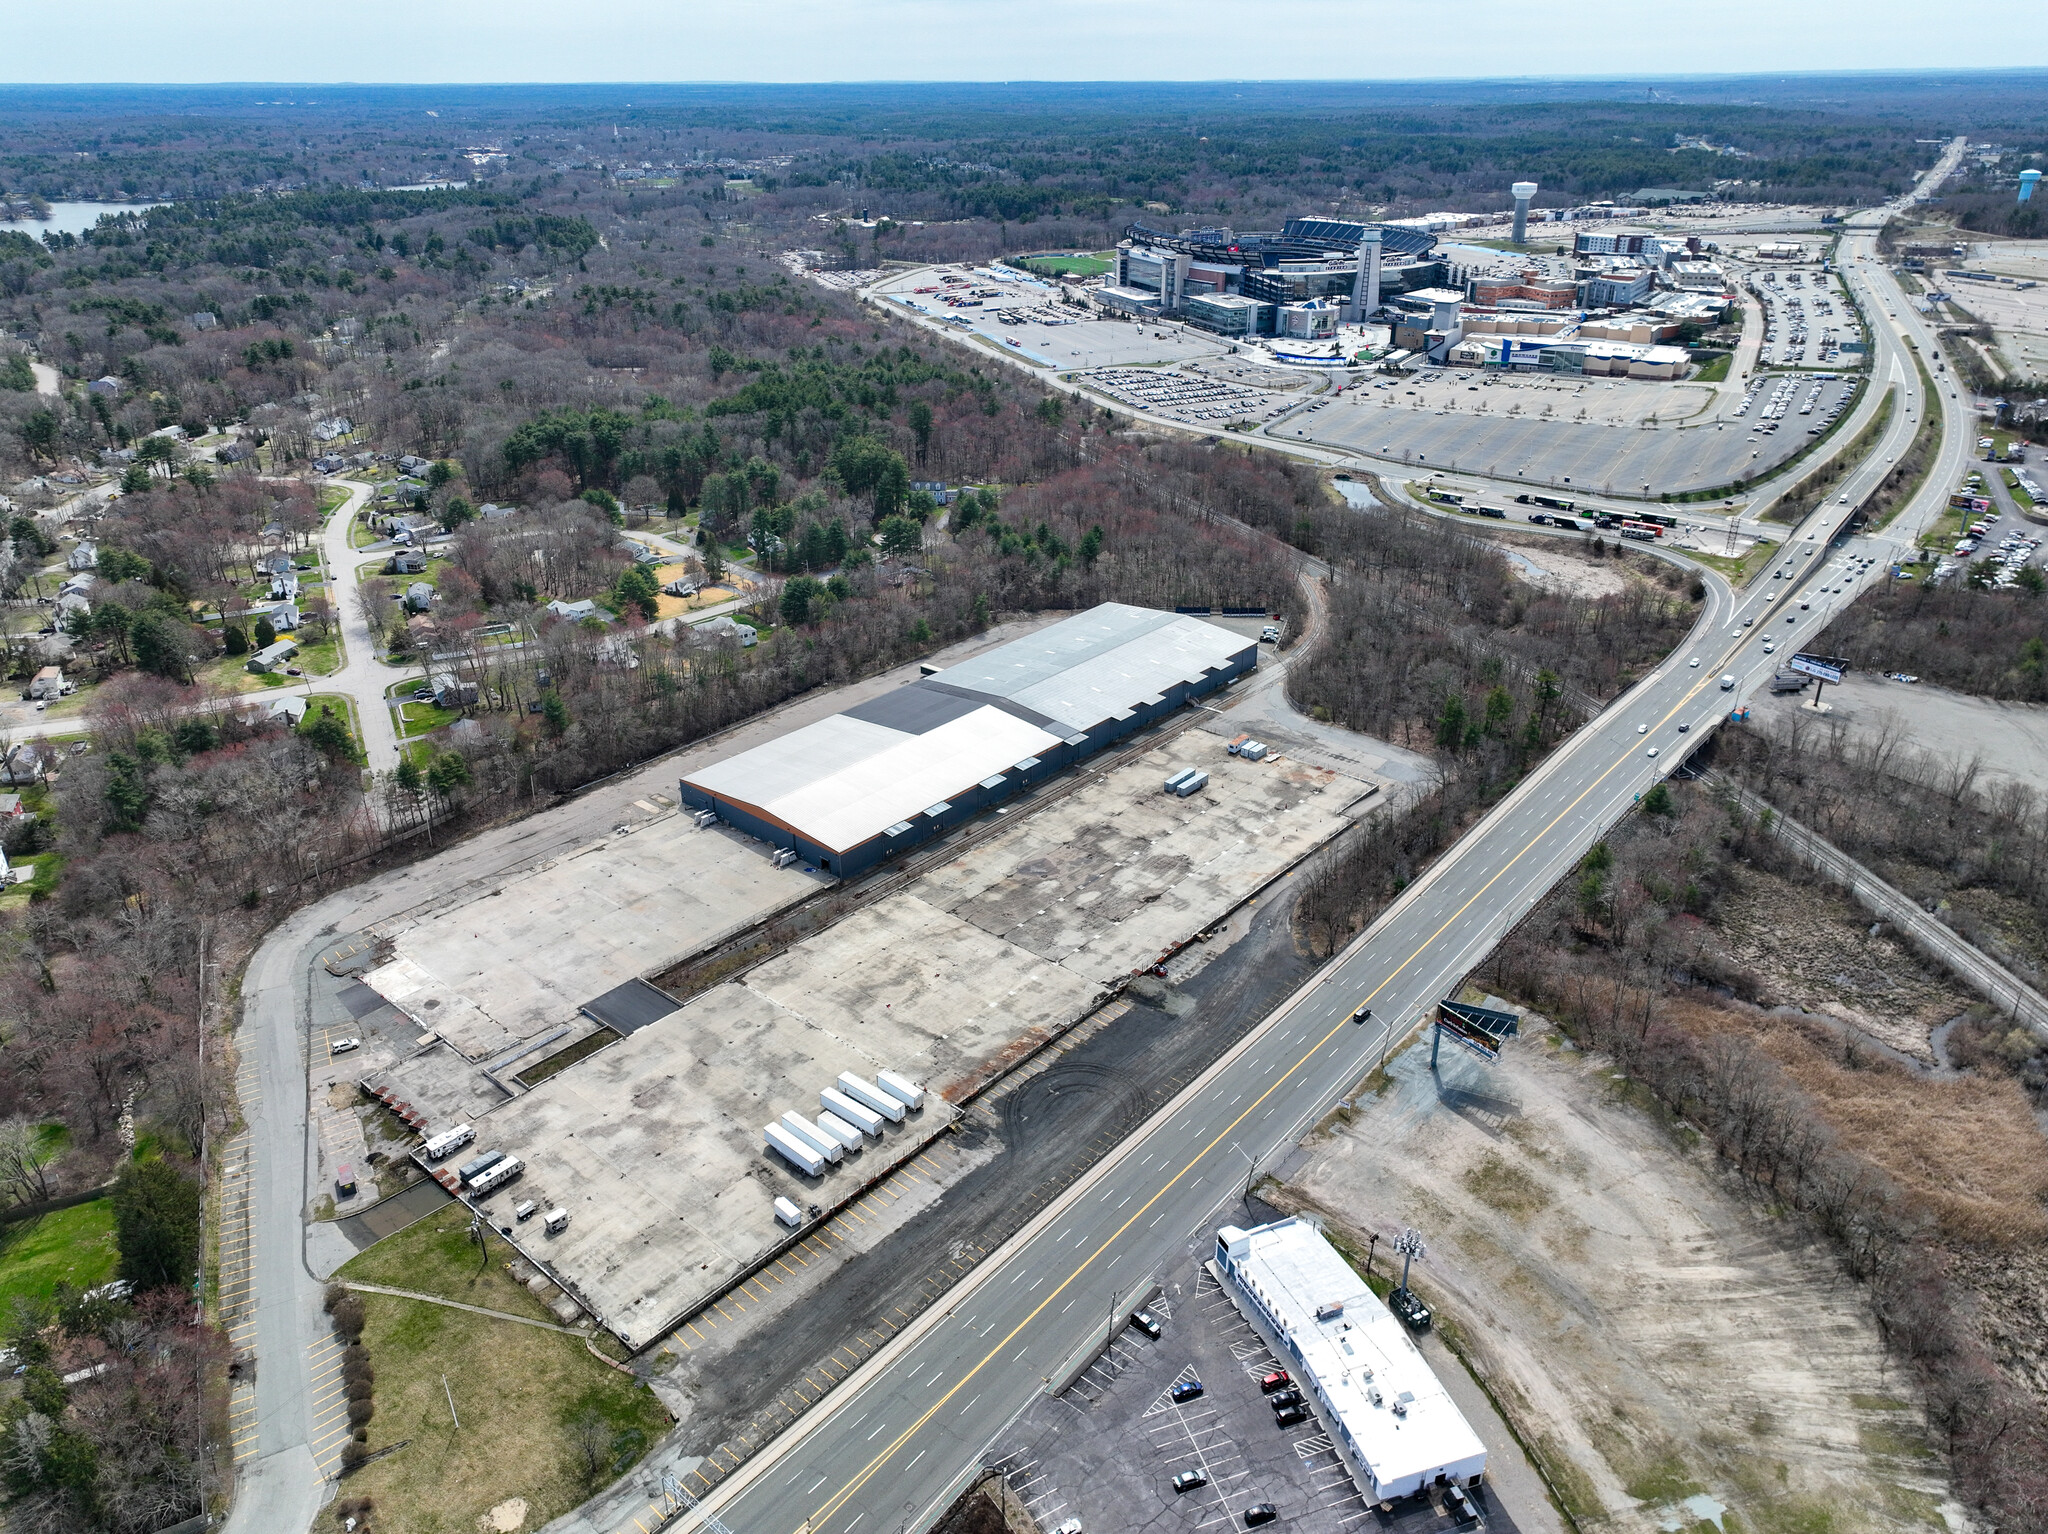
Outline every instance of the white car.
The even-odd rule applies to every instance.
[[[1646,756],[1653,759],[1659,755],[1659,751],[1657,747],[1653,746],[1646,751]]]
[[[330,1054],[336,1056],[359,1049],[362,1042],[360,1038],[351,1037],[333,1041],[330,1045]]]
[[[1689,660],[1688,665],[1693,668],[1698,668],[1700,664],[1699,658],[1695,656]]]
[[[1647,724],[1639,724],[1638,729],[1638,734],[1646,734],[1648,728]]]

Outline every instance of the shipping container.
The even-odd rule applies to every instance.
[[[1195,775],[1196,769],[1187,768],[1167,777],[1163,784],[1163,792],[1170,794],[1177,794],[1181,783],[1188,778]]]
[[[786,1197],[778,1196],[774,1201],[773,1206],[776,1218],[781,1224],[793,1229],[798,1227],[802,1221],[802,1213],[799,1207]]]
[[[842,1071],[837,1078],[836,1085],[841,1092],[893,1122],[901,1122],[905,1116],[903,1105],[892,1095],[854,1073]]]
[[[881,1088],[896,1098],[909,1109],[916,1110],[922,1107],[925,1096],[925,1089],[894,1071],[882,1070],[877,1073],[876,1081]]]
[[[470,1183],[504,1158],[503,1151],[491,1151],[482,1154],[463,1164],[458,1170],[458,1179],[464,1183]]]
[[[426,1140],[421,1148],[423,1155],[430,1160],[443,1159],[458,1149],[474,1141],[475,1133],[473,1127],[465,1123]]]
[[[827,1164],[823,1156],[790,1133],[778,1123],[771,1123],[764,1128],[764,1139],[768,1148],[778,1153],[796,1169],[812,1177],[822,1176]]]
[[[1184,798],[1192,795],[1203,789],[1209,783],[1209,774],[1197,771],[1183,777],[1173,790],[1176,796]]]
[[[782,1126],[799,1140],[824,1157],[827,1162],[837,1164],[843,1159],[844,1149],[837,1140],[828,1135],[802,1116],[794,1112],[785,1112],[781,1117]]]
[[[827,1087],[820,1092],[821,1107],[868,1135],[878,1137],[882,1134],[884,1121],[880,1115],[835,1088]]]

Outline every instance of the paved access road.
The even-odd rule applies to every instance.
[[[1823,570],[1851,588],[1887,572],[1882,560],[1853,576],[1841,562],[1846,554],[1894,552],[1940,509],[1972,427],[1957,408],[1947,410],[1941,463],[1890,532],[1832,549],[1840,525],[1904,450],[1926,401],[1914,399],[1839,493],[1790,536],[1793,578],[1759,580],[1738,596],[1715,575],[1693,640],[1571,739],[1419,881],[1342,956],[956,1291],[945,1309],[928,1314],[815,1413],[712,1493],[706,1508],[737,1534],[844,1534],[922,1527],[1031,1395],[1104,1330],[1105,1318],[1132,1305],[1170,1258],[1213,1241],[1213,1217],[1269,1159],[1284,1151],[1369,1072],[1384,1050],[1419,1025],[1504,934],[1725,711],[1777,669],[1757,637],[1766,630],[1794,649],[1824,626],[1828,600],[1814,601]],[[1921,390],[1902,349],[1906,335],[1928,346],[1888,277],[1866,259],[1873,233],[1861,229],[1845,242],[1858,288],[1875,308],[1876,375]],[[619,1528],[653,1528],[659,1513],[651,1507]],[[676,1525],[702,1526],[702,1511]]]

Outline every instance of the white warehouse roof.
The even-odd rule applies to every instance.
[[[1468,1486],[1485,1471],[1486,1450],[1398,1320],[1312,1224],[1295,1217],[1248,1231],[1228,1226],[1218,1232],[1219,1266],[1239,1303],[1249,1302],[1300,1368],[1306,1390],[1336,1438],[1355,1477],[1362,1471],[1369,1483],[1360,1487],[1373,1500],[1395,1500],[1443,1478]]]
[[[1102,605],[687,776],[682,783],[781,828],[816,846],[843,853],[1027,761],[1067,747],[1090,748],[1118,731],[1117,726],[1179,691],[1204,690],[1226,672],[1254,664],[1256,642],[1198,618],[1113,603]]]

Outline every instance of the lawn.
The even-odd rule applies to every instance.
[[[10,1310],[16,1296],[47,1296],[61,1280],[83,1290],[109,1281],[119,1260],[114,1240],[114,1222],[111,1199],[101,1198],[73,1207],[0,1227],[0,1310]]]
[[[319,511],[323,520],[340,506],[348,498],[348,490],[339,486],[328,486],[321,490],[319,498]]]
[[[362,731],[351,699],[341,694],[309,694],[306,699],[307,713],[300,730],[319,716],[323,706],[331,707],[348,726],[358,765],[368,765],[362,742]]]
[[[290,664],[296,665],[310,675],[321,676],[330,674],[340,667],[342,661],[340,640],[337,633],[326,639],[301,644],[299,652]]]
[[[383,1534],[456,1534],[476,1528],[481,1515],[514,1496],[527,1501],[526,1529],[539,1528],[640,1459],[667,1428],[669,1418],[648,1389],[593,1358],[578,1338],[398,1297],[363,1295],[368,1320],[363,1339],[376,1372],[375,1415],[367,1430],[370,1451],[405,1444],[347,1479],[342,1495],[374,1498]],[[510,1249],[493,1240],[487,1270],[477,1277],[477,1252],[467,1239],[468,1210],[453,1206],[371,1247],[344,1266],[339,1277],[441,1294],[510,1314],[544,1316],[537,1302],[501,1267]],[[586,1476],[571,1425],[593,1413],[606,1429],[596,1476]],[[448,1395],[451,1388],[461,1429],[451,1420]]]
[[[1087,277],[1101,275],[1109,271],[1113,264],[1109,258],[1093,255],[1081,256],[1061,255],[1019,259],[1016,264],[1030,271],[1057,276],[1072,274]]]
[[[405,702],[398,707],[399,734],[402,740],[425,735],[454,722],[462,717],[459,710],[446,709],[431,703]]]
[[[1767,565],[1780,545],[1758,541],[1740,559],[1689,549],[1680,551],[1688,558],[1709,566],[1723,574],[1733,587],[1742,587],[1753,574]]]
[[[9,858],[10,866],[17,870],[26,868],[33,870],[32,878],[19,884],[10,885],[0,897],[0,911],[12,911],[25,907],[39,895],[46,897],[56,886],[63,862],[63,855],[54,851],[26,856]]]
[[[1728,377],[1732,360],[1732,354],[1724,354],[1706,362],[1692,380],[1699,383],[1715,383],[1723,381]]]

